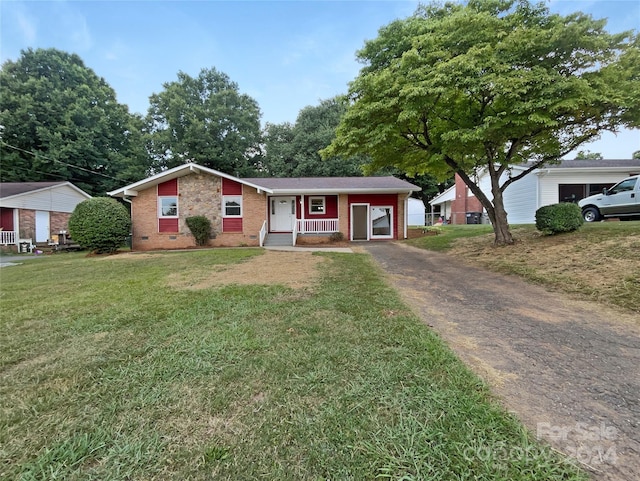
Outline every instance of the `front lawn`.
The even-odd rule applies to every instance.
[[[432,331],[409,311],[385,283],[367,255],[331,254],[295,259],[297,283],[275,272],[288,265],[289,253],[269,254],[276,264],[259,264],[266,255],[258,249],[222,249],[88,258],[83,254],[59,254],[3,269],[1,273],[0,479],[45,480],[246,480],[367,480],[371,479],[578,480],[587,477],[553,451],[537,444],[520,424],[502,410],[479,379],[461,364]],[[271,274],[280,282],[269,286]]]

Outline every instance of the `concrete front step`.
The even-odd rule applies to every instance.
[[[268,234],[265,239],[263,244],[265,247],[278,246],[293,246],[292,234]]]

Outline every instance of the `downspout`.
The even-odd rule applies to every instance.
[[[129,248],[130,246],[131,251],[133,251],[133,224],[132,213],[133,215],[132,206],[132,201],[125,196],[122,197],[122,200],[130,204],[130,215],[132,222],[131,222],[130,243]]]
[[[403,231],[404,239],[408,239],[408,200],[411,194],[411,192],[409,192],[406,196],[404,200],[404,226]]]

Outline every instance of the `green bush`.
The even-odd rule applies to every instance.
[[[344,240],[344,235],[342,232],[336,231],[338,232],[333,232],[330,236],[330,241],[335,242],[340,242]]]
[[[577,204],[571,203],[561,203],[541,207],[537,210],[535,215],[536,223],[536,228],[540,231],[546,234],[554,234],[574,231],[578,229],[582,226],[584,221],[582,215],[581,210]]]
[[[82,247],[97,253],[110,253],[115,251],[124,244],[130,234],[131,226],[130,216],[126,208],[114,199],[103,197],[96,197],[82,202],[77,205],[70,217],[68,225],[71,238]]]
[[[207,245],[210,235],[211,223],[207,217],[203,216],[194,216],[186,218],[186,223],[196,241],[196,245],[201,246]]]

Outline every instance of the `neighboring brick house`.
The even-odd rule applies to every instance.
[[[510,224],[535,224],[535,212],[540,207],[561,202],[574,202],[607,188],[628,176],[640,173],[640,159],[589,159],[585,160],[564,160],[559,163],[536,169],[506,188],[504,192],[504,205]],[[435,210],[453,224],[477,223],[475,221],[488,222],[486,214],[478,216],[474,214],[483,212],[483,207],[457,174],[454,185],[430,201],[433,213]],[[480,170],[477,175],[477,181],[480,188],[488,197],[492,199],[489,174],[484,170]],[[515,176],[526,169],[528,165],[516,165],[511,167]],[[505,181],[508,173],[504,173],[500,183]]]
[[[262,246],[267,236],[274,234],[287,234],[292,242],[310,243],[325,241],[333,232],[341,232],[347,240],[405,239],[407,226],[407,204],[409,195],[420,188],[405,181],[392,177],[264,178],[239,178],[189,162],[109,193],[110,196],[123,198],[131,203],[132,229],[132,249],[138,250],[191,248],[196,243],[186,224],[186,218],[202,214],[211,221],[210,246]]]
[[[21,241],[33,243],[44,243],[56,237],[62,231],[66,232],[68,228],[68,219],[78,203],[91,198],[91,196],[71,183],[64,182],[42,182],[0,183],[0,245],[17,247]]]

